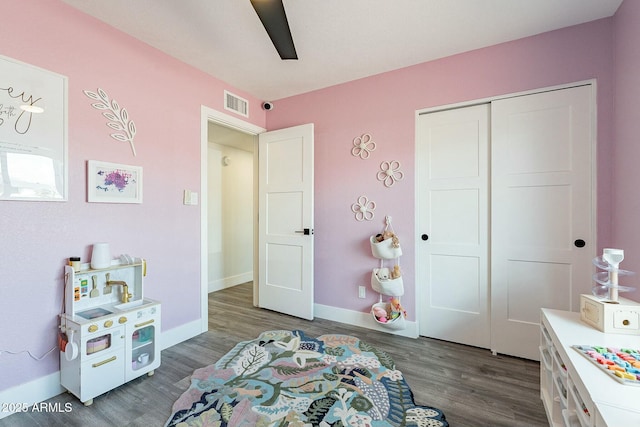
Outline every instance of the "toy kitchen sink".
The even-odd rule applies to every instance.
[[[122,264],[114,260],[109,267],[101,269],[90,269],[88,264],[83,264],[84,269],[76,271],[70,266],[65,266],[65,312],[60,317],[60,329],[66,336],[66,343],[61,345],[60,359],[61,369],[61,385],[87,406],[93,404],[93,398],[144,374],[151,376],[161,363],[159,340],[161,325],[161,306],[159,302],[143,297],[144,284],[143,280],[146,275],[146,261],[137,257],[131,264]]]

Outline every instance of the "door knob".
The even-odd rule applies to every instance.
[[[295,233],[298,233],[306,235],[310,235],[314,234],[314,233],[313,229],[306,228],[302,230],[296,230]]]
[[[582,239],[578,239],[574,241],[574,245],[579,248],[581,248],[585,246],[586,244],[586,242]]]
[[[422,240],[424,241],[428,240],[429,236],[426,234],[422,234],[421,237]]]

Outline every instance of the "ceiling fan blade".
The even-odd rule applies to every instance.
[[[298,59],[282,0],[250,0],[252,5],[274,45],[279,54],[282,59]]]

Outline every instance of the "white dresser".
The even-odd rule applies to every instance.
[[[580,321],[580,313],[548,309],[541,309],[541,376],[541,395],[550,426],[593,427],[623,427],[640,426],[640,386],[622,384],[611,377],[583,355],[570,346],[583,345],[640,349],[640,336],[604,333]]]

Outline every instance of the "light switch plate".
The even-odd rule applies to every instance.
[[[190,190],[184,190],[183,199],[183,204],[186,205],[198,205],[199,201],[198,193]]]

